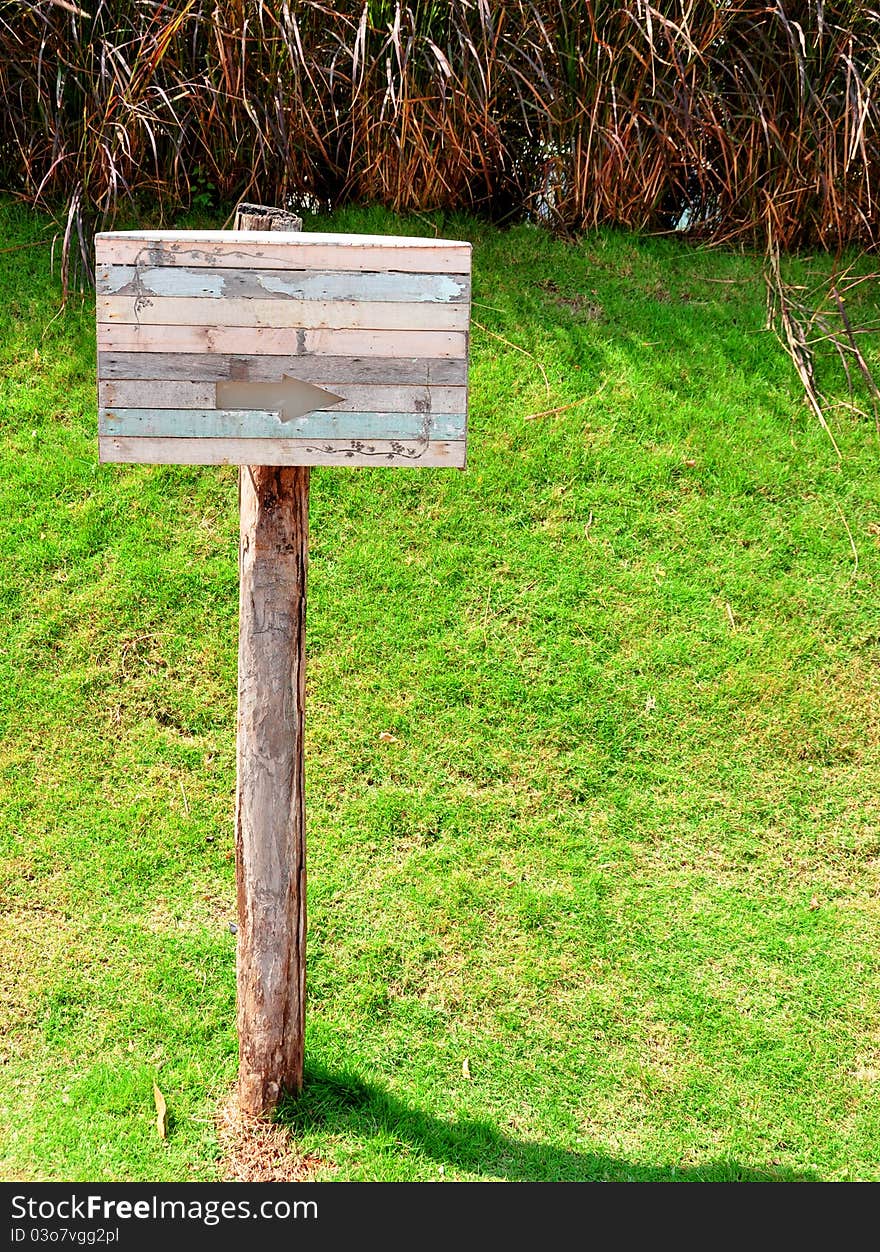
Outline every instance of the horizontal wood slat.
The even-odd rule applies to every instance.
[[[371,301],[326,301],[242,299],[228,299],[221,302],[212,299],[147,296],[104,296],[97,299],[98,323],[176,328],[215,327],[220,319],[224,328],[306,329],[310,334],[323,329],[407,332],[465,331],[469,321],[469,306],[465,304],[424,304]]]
[[[261,327],[108,324],[99,321],[97,331],[99,351],[134,352],[248,354],[336,357],[369,356],[388,358],[423,357],[453,358],[465,356],[466,336],[464,332],[419,330],[337,330],[273,329]]]
[[[285,232],[162,232],[105,232],[96,237],[99,446],[102,461],[199,464],[463,466],[465,462],[471,247],[461,241]]]
[[[99,233],[96,237],[97,260],[104,264],[171,265],[197,268],[276,269],[345,269],[351,271],[381,272],[466,273],[470,271],[471,245],[456,241],[378,236],[348,236],[305,233],[294,237],[266,232],[187,232],[140,231]]]
[[[470,277],[466,274],[439,274],[394,272],[380,273],[350,271],[215,269],[168,265],[156,267],[127,265],[99,265],[96,270],[96,286],[99,296],[115,295],[225,299],[243,298],[387,302],[444,303],[468,302],[470,294]]]
[[[323,384],[326,389],[342,396],[341,401],[334,405],[334,412],[408,412],[465,413],[467,404],[467,388],[462,386],[375,385],[327,381]],[[99,404],[104,408],[196,409],[217,407],[216,382],[174,381],[149,379],[117,380],[104,378],[99,385]]]
[[[360,383],[372,385],[465,385],[467,381],[467,360],[463,357],[454,358],[406,357],[393,359],[364,356],[340,357],[317,357],[286,355],[191,353],[145,353],[136,351],[120,352],[103,349],[98,356],[99,377],[110,380],[131,380],[135,379],[201,382],[215,382],[232,379],[260,382],[278,380],[285,372],[313,384],[331,388],[346,383]]]
[[[99,454],[102,462],[155,464],[222,464],[370,466],[449,467],[463,468],[465,464],[465,440],[421,443],[389,441],[242,439],[166,438],[99,436]]]
[[[147,436],[177,438],[298,438],[310,440],[341,439],[456,440],[465,438],[465,414],[404,413],[315,411],[285,422],[277,412],[261,410],[189,409],[109,409],[99,410],[99,431],[101,435]]]

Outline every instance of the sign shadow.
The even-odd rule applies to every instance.
[[[330,1071],[320,1066],[307,1064],[302,1096],[283,1100],[276,1112],[277,1121],[288,1127],[294,1139],[312,1130],[366,1137],[391,1136],[439,1165],[489,1179],[512,1181],[653,1181],[774,1182],[819,1181],[817,1174],[780,1167],[762,1168],[727,1158],[710,1160],[698,1166],[646,1165],[600,1153],[574,1151],[549,1144],[509,1137],[487,1121],[466,1118],[450,1121],[404,1102],[377,1083],[366,1081],[352,1071]]]

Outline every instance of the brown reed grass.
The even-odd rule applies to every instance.
[[[355,0],[168,0],[40,0],[27,4],[0,4],[0,183],[36,204],[67,204],[74,238],[92,216],[107,222],[125,197],[148,196],[165,213],[211,197],[225,203],[243,195],[278,203],[373,201],[399,209],[474,208],[499,217],[530,212],[570,231],[605,223],[652,231],[679,227],[711,239],[774,240],[781,248],[876,243],[878,228],[880,17],[868,4],[847,0],[605,2],[548,0]]]
[[[861,0],[612,0],[282,0],[0,0],[0,186],[38,206],[67,206],[61,272],[66,292],[73,262],[90,271],[92,227],[111,222],[122,202],[147,200],[164,216],[194,204],[215,207],[244,197],[296,208],[374,201],[397,210],[475,209],[500,219],[526,214],[571,233],[603,224],[765,245],[778,323],[812,406],[823,420],[820,397],[811,392],[811,320],[782,282],[778,250],[817,246],[834,251],[879,242],[880,13]],[[864,377],[868,368],[836,302],[837,332],[828,334],[844,365]]]

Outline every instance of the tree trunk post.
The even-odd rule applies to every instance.
[[[239,480],[240,528],[239,564],[240,582],[237,745],[236,864],[238,919],[237,954],[237,1019],[239,1043],[238,1105],[244,1114],[261,1116],[271,1112],[284,1092],[298,1094],[302,1086],[304,1049],[306,901],[303,743],[305,690],[305,630],[308,535],[309,467],[250,466],[241,468]],[[236,217],[237,230],[300,230],[301,220],[279,209],[241,204]]]

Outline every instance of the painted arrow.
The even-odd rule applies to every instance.
[[[328,409],[341,402],[344,398],[326,390],[284,374],[280,382],[261,383],[235,380],[218,382],[216,386],[216,408],[227,410],[252,410],[277,411],[282,422],[290,422],[312,411]]]

